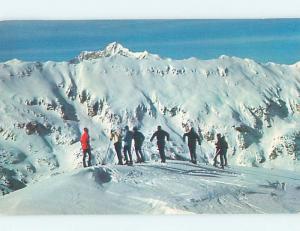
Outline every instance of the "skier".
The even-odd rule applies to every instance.
[[[122,151],[122,136],[120,131],[112,129],[111,131],[110,140],[113,141],[116,153],[117,153],[118,161],[118,165],[123,165],[122,156],[121,149]]]
[[[162,127],[158,125],[157,130],[152,136],[150,140],[151,143],[156,136],[157,140],[157,144],[159,152],[161,158],[161,162],[164,163],[166,162],[165,151],[165,139],[166,137],[169,142],[170,138],[169,133],[168,133],[160,128]]]
[[[224,135],[222,138],[220,133],[218,133],[217,136],[217,142],[215,143],[216,147],[216,154],[213,160],[214,160],[214,164],[213,164],[216,168],[217,161],[217,157],[220,156],[220,158],[221,168],[224,169],[225,164],[227,167],[227,156],[224,165],[224,156],[226,155],[228,147],[228,145],[226,141]]]
[[[142,145],[144,140],[145,140],[145,136],[140,132],[138,131],[137,127],[134,127],[133,130],[133,137],[135,144],[135,150],[137,158],[137,163],[140,163],[145,162],[145,159],[141,149],[142,149]]]
[[[224,134],[221,139],[221,144],[223,153],[224,161],[225,161],[224,166],[228,166],[227,158],[227,154],[228,144],[226,140]]]
[[[185,133],[183,136],[183,141],[185,142],[186,137],[188,137],[188,145],[190,153],[191,158],[191,162],[195,164],[197,163],[196,156],[196,143],[198,140],[198,144],[201,145],[201,142],[198,134],[195,132],[193,127],[192,127],[189,132]]]
[[[84,128],[83,131],[84,131],[82,136],[81,137],[80,141],[81,143],[83,154],[83,167],[90,167],[91,165],[91,154],[90,139],[87,128]],[[86,157],[88,154],[88,161],[86,164]]]
[[[125,157],[126,163],[124,164],[131,165],[133,164],[132,159],[131,148],[133,136],[133,132],[129,130],[129,127],[127,126],[125,126],[124,131],[124,137],[123,139],[124,143],[123,152]],[[128,159],[127,152],[129,156],[129,161]]]

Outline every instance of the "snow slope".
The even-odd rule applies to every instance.
[[[299,172],[300,136],[299,120],[300,106],[299,96],[300,82],[300,64],[284,65],[269,63],[263,64],[247,59],[223,56],[213,60],[200,60],[193,58],[182,60],[173,60],[144,52],[132,52],[116,43],[111,43],[102,51],[82,52],[79,56],[68,62],[25,62],[18,60],[12,60],[0,64],[0,185],[3,195],[37,182],[41,182],[61,172],[71,173],[82,165],[79,140],[83,127],[89,127],[92,140],[93,165],[97,165],[105,158],[112,164],[117,162],[112,147],[109,143],[108,135],[111,128],[117,128],[138,126],[146,137],[144,148],[147,160],[151,163],[158,158],[156,144],[149,141],[158,124],[171,134],[171,140],[167,145],[167,158],[175,160],[189,160],[188,150],[181,137],[187,127],[193,126],[203,139],[202,146],[197,150],[200,163],[207,159],[212,162],[216,132],[224,133],[229,144],[228,157],[230,166],[239,166],[256,167],[254,171],[260,171],[261,167],[267,169],[283,169]]]
[[[300,202],[297,200],[300,188],[300,179],[299,174],[274,170],[270,170],[247,168],[232,168],[225,170],[221,170],[202,164],[197,166],[185,161],[171,161],[165,164],[151,163],[136,165],[132,167],[124,166],[110,165],[103,167],[93,167],[77,170],[67,173],[58,175],[5,196],[0,202],[0,213],[25,215],[32,214],[187,214],[210,213],[298,213],[300,209]]]

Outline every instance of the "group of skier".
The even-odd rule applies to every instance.
[[[137,159],[136,163],[141,163],[145,162],[145,157],[142,151],[142,147],[145,137],[135,126],[131,132],[128,126],[125,126],[123,132],[119,130],[111,130],[110,140],[113,141],[115,149],[118,159],[118,164],[123,166],[122,149],[122,140],[124,144],[123,147],[123,152],[125,160],[125,164],[129,165],[133,165],[131,149],[132,145],[132,141],[134,141],[134,147]],[[161,126],[158,126],[157,130],[150,139],[151,143],[156,136],[157,140],[157,144],[162,163],[166,162],[165,151],[164,153],[165,147],[165,139],[169,140],[169,134],[165,131],[161,129]]]
[[[127,125],[123,130],[119,129],[112,129],[110,133],[110,141],[113,142],[114,146],[118,159],[118,165],[122,165],[124,164],[129,165],[133,165],[132,151],[132,143],[134,140],[134,147],[136,155],[137,163],[145,163],[145,157],[142,151],[142,147],[145,137],[135,126],[132,132]],[[217,135],[216,149],[216,153],[214,159],[213,158],[214,164],[216,168],[219,162],[222,169],[227,165],[227,153],[228,145],[225,139],[226,138],[219,133]],[[151,143],[156,137],[160,158],[162,163],[166,163],[165,148],[166,140],[169,141],[170,137],[169,133],[165,131],[159,125],[156,130],[153,134],[150,140]],[[191,158],[191,162],[195,164],[197,163],[196,152],[196,144],[201,145],[201,141],[199,136],[193,127],[187,132],[183,136],[183,141],[186,142],[186,136],[188,139],[188,145]],[[87,167],[91,166],[91,152],[90,139],[87,128],[84,128],[83,133],[80,140],[82,148],[83,154],[83,166]],[[125,163],[123,163],[122,148],[123,146],[123,154],[125,159]],[[220,158],[220,162],[218,161],[218,157]]]
[[[140,163],[145,162],[145,158],[142,151],[142,145],[145,139],[145,137],[142,133],[138,131],[137,127],[133,127],[133,131],[130,131],[128,126],[125,126],[123,134],[122,135],[122,131],[113,129],[111,130],[110,139],[113,142],[118,159],[118,163],[119,165],[123,165],[122,151],[122,141],[124,142],[123,151],[123,152],[125,159],[125,164],[130,165],[134,164],[133,163],[131,150],[132,144],[133,139],[134,141],[134,146],[137,158],[137,163]]]

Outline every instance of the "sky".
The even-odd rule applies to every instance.
[[[89,51],[102,50],[110,43],[116,41],[132,51],[142,51],[146,50],[151,53],[157,54],[162,57],[176,59],[183,59],[194,57],[201,59],[214,59],[224,55],[253,59],[259,62],[272,62],[284,64],[293,64],[300,60],[300,20],[293,19],[275,20],[264,19],[266,20],[120,20],[46,21],[8,21],[0,22],[0,63],[15,58],[26,61],[70,61],[82,51]]]
[[[70,19],[74,20],[91,19],[209,19],[223,18],[227,19],[246,18],[262,19],[267,18],[300,18],[300,0],[294,0],[184,0],[154,0],[150,1],[142,0],[112,0],[108,1],[102,0],[26,0],[22,1],[16,0],[0,0],[0,20],[65,20]],[[227,39],[225,34],[215,38],[210,37],[206,39],[200,32],[198,37],[191,33],[182,35],[186,36],[185,40],[179,42],[173,34],[169,33],[173,38],[164,35],[161,40],[152,36],[156,31],[150,31],[152,37],[141,42],[142,33],[130,39],[123,37],[119,34],[118,42],[133,51],[147,50],[152,53],[156,53],[162,56],[177,59],[187,58],[192,56],[202,59],[216,58],[221,55],[225,55],[251,58],[261,62],[271,62],[290,64],[299,61],[299,32],[295,28],[296,33],[284,35],[282,30],[277,36],[276,31],[271,35],[250,38],[240,35],[235,38]],[[49,38],[36,42],[35,38],[30,40],[37,43],[35,48],[27,42],[20,46],[22,40],[33,33],[47,37],[47,31],[25,31],[14,36],[14,31],[10,34],[0,29],[1,36],[0,47],[0,62],[14,58],[29,60],[24,54],[28,54],[33,60],[52,60],[56,61],[69,60],[84,50],[97,50],[102,49],[109,43],[118,39],[102,39],[98,36],[93,37],[99,40],[92,41],[91,37],[86,37],[78,43],[79,37],[75,36],[73,41],[68,41],[67,45],[55,43],[58,39],[50,41]],[[47,50],[42,42],[51,43]],[[219,31],[210,31],[216,35]],[[11,43],[8,45],[4,37]],[[187,28],[181,30],[186,33]],[[75,44],[76,48],[70,46]],[[191,35],[190,40],[186,39]]]

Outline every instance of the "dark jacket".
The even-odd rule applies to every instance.
[[[197,141],[198,141],[198,144],[201,145],[201,143],[199,135],[192,129],[191,130],[183,135],[183,141],[185,142],[186,137],[188,137],[188,145],[191,146],[195,146]]]
[[[228,145],[227,141],[226,141],[224,136],[222,136],[221,141],[221,145],[222,149],[227,150],[228,149]]]
[[[124,136],[123,140],[124,142],[124,146],[131,146],[133,137],[133,132],[129,130],[126,130]]]
[[[135,146],[140,147],[142,146],[144,139],[145,141],[145,137],[141,132],[137,131],[134,131],[133,133],[133,137],[135,144]]]
[[[152,143],[152,141],[156,136],[157,140],[157,144],[160,145],[164,145],[165,143],[165,139],[166,137],[169,142],[170,138],[169,133],[165,132],[167,131],[161,130],[159,130],[155,132],[152,136],[150,140]]]
[[[222,152],[227,151],[228,147],[228,143],[226,141],[224,136],[220,137],[222,138],[219,138],[215,144],[216,146],[217,152],[224,153]]]

